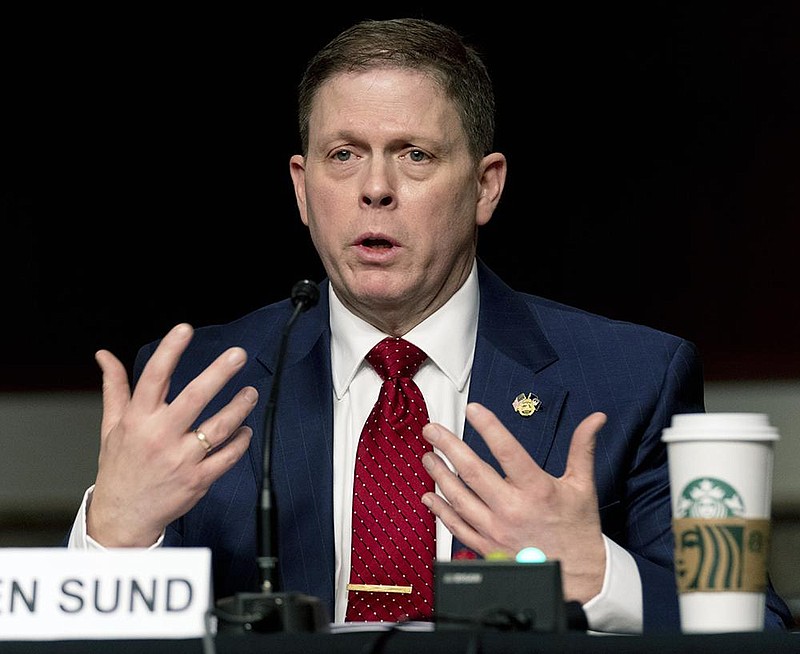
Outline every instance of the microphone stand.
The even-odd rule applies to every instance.
[[[258,632],[304,632],[327,631],[329,622],[326,610],[319,599],[299,592],[281,592],[277,564],[277,519],[273,506],[270,463],[274,428],[274,417],[285,354],[291,328],[299,315],[317,304],[319,297],[319,290],[316,284],[309,280],[301,280],[292,287],[291,298],[295,308],[284,328],[282,333],[270,395],[265,407],[264,422],[264,462],[260,509],[256,516],[258,537],[259,555],[257,559],[260,575],[260,592],[240,592],[217,601],[214,613],[218,619],[220,631],[239,633]]]

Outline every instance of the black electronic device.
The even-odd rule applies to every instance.
[[[564,633],[574,620],[574,614],[577,610],[582,617],[582,608],[564,603],[560,563],[556,559],[539,562],[519,562],[511,560],[455,560],[435,563],[435,607],[436,629],[494,628],[504,630],[531,631],[546,633]]]

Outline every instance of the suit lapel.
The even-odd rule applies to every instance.
[[[479,261],[480,301],[478,336],[470,384],[469,401],[479,402],[489,408],[523,445],[541,467],[547,469],[549,454],[553,444],[560,414],[567,393],[563,387],[546,379],[541,372],[557,363],[558,357],[541,329],[538,321],[525,302]],[[483,440],[467,422],[463,439],[483,458],[488,461],[503,475],[502,471]],[[515,410],[513,403],[519,394],[537,398],[541,404],[533,414],[525,416]]]

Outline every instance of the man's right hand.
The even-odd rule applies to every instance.
[[[224,352],[169,403],[166,399],[172,375],[193,334],[192,326],[179,323],[164,337],[147,363],[132,395],[125,366],[110,352],[102,349],[95,354],[103,375],[103,411],[98,471],[87,515],[87,534],[104,547],[148,547],[155,543],[168,524],[188,511],[203,497],[212,483],[233,466],[246,451],[252,436],[251,428],[240,425],[256,405],[258,394],[254,387],[243,387],[228,404],[198,427],[211,446],[210,450],[191,426],[208,403],[247,361],[243,348],[233,347]]]

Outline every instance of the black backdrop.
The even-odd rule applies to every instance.
[[[0,13],[2,131],[0,205],[3,292],[0,343],[0,390],[100,388],[92,353],[101,346],[112,349],[129,365],[138,346],[182,320],[198,325],[226,321],[286,295],[296,279],[323,275],[295,208],[287,158],[297,150],[294,92],[306,58],[340,29],[357,18],[414,15],[443,20],[460,29],[483,50],[496,83],[498,106],[497,149],[507,153],[511,171],[498,213],[480,235],[479,252],[512,286],[618,318],[648,324],[694,339],[704,355],[707,379],[800,378],[798,255],[800,228],[800,26],[796,2],[699,3],[683,1],[530,5],[502,12],[499,5],[446,10],[411,2],[385,10],[328,11],[288,6],[279,11],[230,7],[183,10],[135,6]]]

